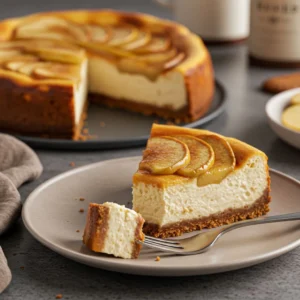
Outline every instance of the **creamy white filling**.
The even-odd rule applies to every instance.
[[[103,248],[102,252],[113,255],[117,257],[128,258],[132,258],[133,247],[135,239],[135,233],[137,225],[137,219],[138,215],[135,211],[128,209],[115,203],[107,203],[109,202],[103,204],[104,206],[109,207],[109,212],[108,229]]]
[[[87,100],[87,94],[88,80],[87,75],[88,65],[88,61],[86,60],[82,63],[81,70],[80,78],[80,82],[79,86],[74,86],[74,99],[75,119],[75,124],[78,125],[80,121],[84,107],[85,103]]]
[[[89,62],[89,92],[99,93],[118,99],[124,99],[133,101],[139,103],[153,105],[159,107],[169,106],[175,110],[179,110],[188,104],[184,79],[181,73],[175,71],[160,75],[155,81],[151,81],[145,76],[137,74],[131,74],[119,71],[115,64],[99,57],[90,57]]]
[[[229,175],[219,184],[212,184],[202,187],[198,187],[196,179],[187,184],[172,185],[164,189],[159,188],[153,185],[140,182],[133,187],[133,209],[142,215],[146,222],[157,224],[161,226],[190,219],[196,219],[218,213],[230,208],[235,209],[242,208],[253,203],[261,197],[268,184],[267,181],[268,176],[264,159],[258,155],[250,158],[244,166]]]

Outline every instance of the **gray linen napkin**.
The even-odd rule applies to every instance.
[[[21,202],[20,195],[17,189],[22,183],[38,178],[42,172],[42,166],[37,156],[27,145],[13,137],[5,134],[0,134],[0,235],[10,227],[20,214],[22,205]],[[11,273],[8,267],[7,262],[1,247],[0,248],[0,294],[10,282],[11,278]]]

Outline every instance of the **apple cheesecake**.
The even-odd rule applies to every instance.
[[[88,101],[114,108],[119,108],[149,115],[153,114],[168,119],[182,121],[190,121],[201,117],[209,108],[214,92],[214,78],[211,58],[201,39],[183,26],[173,22],[138,13],[129,13],[106,10],[95,11],[80,10],[76,11],[47,12],[6,20],[0,23],[0,130],[32,135],[78,139],[86,111]]]
[[[141,249],[141,244],[137,241],[143,241],[145,237],[142,231],[144,220],[141,215],[132,210],[129,209],[115,203],[107,202],[103,204],[90,203],[88,211],[86,225],[83,237],[83,242],[90,250],[108,254],[123,258],[137,258]]]
[[[177,236],[187,232],[220,226],[245,219],[255,218],[265,214],[269,211],[270,193],[270,178],[266,155],[259,150],[237,139],[225,137],[209,131],[197,129],[189,129],[181,127],[154,124],[138,170],[133,177],[133,209],[142,215],[145,220],[145,224],[143,230],[145,234],[163,238],[173,236]]]

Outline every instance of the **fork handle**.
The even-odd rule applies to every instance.
[[[243,227],[254,225],[272,223],[287,221],[289,221],[300,220],[300,212],[296,212],[298,213],[292,213],[280,215],[271,216],[258,218],[258,219],[247,220],[235,223],[231,225],[228,225],[228,227],[224,229],[223,233],[231,231],[231,230]]]

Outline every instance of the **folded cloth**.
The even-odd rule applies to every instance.
[[[9,228],[20,215],[22,205],[21,202],[20,195],[17,189],[22,183],[38,178],[42,172],[42,166],[37,156],[27,145],[13,137],[5,134],[0,134],[0,235]],[[11,274],[5,257],[0,246],[0,294],[9,283],[11,278]]]
[[[11,272],[8,266],[7,262],[6,257],[5,257],[1,247],[0,248],[0,295],[4,289],[8,286],[11,281],[12,277]]]

